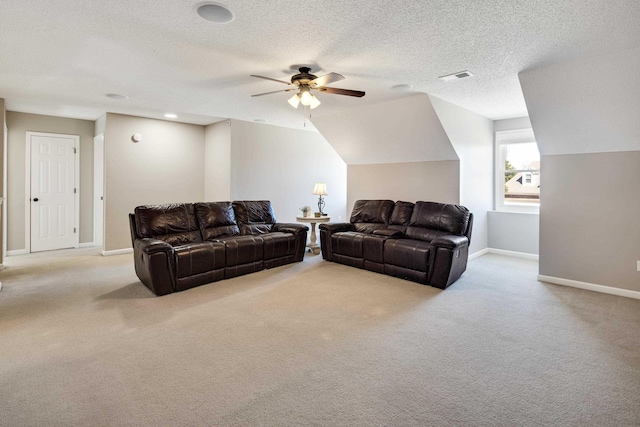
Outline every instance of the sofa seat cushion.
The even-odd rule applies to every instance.
[[[176,271],[176,278],[182,278],[187,277],[215,270],[224,268],[225,264],[225,244],[216,242],[202,242],[186,245],[174,247]]]
[[[365,235],[363,245],[363,258],[368,261],[377,263],[381,264],[384,262],[383,255],[383,250],[385,242],[389,239],[383,235],[371,234],[373,235]]]
[[[276,232],[260,235],[264,243],[264,259],[269,260],[287,256],[294,255],[296,251],[296,238],[292,233]]]
[[[429,257],[431,247],[430,243],[419,240],[405,239],[389,239],[385,242],[384,249],[384,260],[385,264],[389,264],[405,268],[422,272],[427,272]]]
[[[226,247],[225,267],[230,267],[249,263],[262,262],[264,255],[264,246],[262,236],[242,235],[239,236],[232,236],[219,238],[218,241],[224,243]]]
[[[349,232],[340,232],[332,234],[331,237],[332,251],[334,255],[343,255],[355,258],[363,258],[364,254],[364,241],[366,234],[357,232],[347,231]]]

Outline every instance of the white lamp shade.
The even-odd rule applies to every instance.
[[[291,97],[288,101],[288,102],[292,107],[297,108],[300,103],[300,98],[298,94],[295,94],[295,95]]]
[[[314,195],[328,195],[326,185],[326,183],[322,182],[318,182],[316,183],[315,184],[314,189],[312,193]]]
[[[318,98],[312,95],[312,99],[310,105],[310,109],[314,109],[318,107],[321,103],[318,99]]]
[[[304,106],[308,106],[311,104],[313,97],[308,88],[302,88],[300,92],[300,101]]]

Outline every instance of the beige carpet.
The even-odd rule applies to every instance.
[[[308,254],[305,261],[157,298],[136,280],[130,255],[102,258],[96,251],[83,249],[8,258],[0,282],[0,426],[462,426],[623,426],[640,425],[640,301],[540,283],[535,262],[490,255],[471,261],[464,277],[445,291],[328,262]]]

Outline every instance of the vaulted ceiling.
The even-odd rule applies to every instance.
[[[252,94],[287,88],[278,83],[249,77],[253,73],[287,81],[299,65],[308,65],[317,76],[332,71],[345,75],[345,79],[330,86],[367,91],[364,99],[318,93],[322,105],[311,113],[316,117],[421,93],[430,94],[492,119],[525,116],[527,112],[517,74],[521,71],[585,55],[597,55],[640,45],[640,8],[637,0],[524,0],[334,1],[310,2],[239,0],[226,3],[235,18],[225,25],[208,22],[194,12],[199,0],[114,0],[103,2],[71,0],[3,0],[0,10],[0,93],[9,110],[94,120],[106,112],[162,118],[165,112],[176,113],[179,121],[206,125],[222,118],[265,121],[276,125],[304,127],[309,111],[295,110],[287,103],[290,92],[251,98]],[[445,83],[437,77],[468,69],[474,77]],[[111,99],[106,94],[123,94],[129,99]]]

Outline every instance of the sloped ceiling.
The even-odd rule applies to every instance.
[[[317,117],[405,97],[414,93],[427,93],[493,120],[527,115],[517,76],[519,71],[587,54],[637,46],[640,39],[640,8],[637,0],[596,0],[576,1],[434,0],[393,2],[369,0],[307,2],[243,0],[226,1],[236,18],[224,26],[203,20],[193,10],[200,0],[116,0],[93,2],[73,0],[1,0],[0,19],[0,98],[6,99],[8,110],[94,120],[107,112],[161,118],[165,112],[177,113],[179,121],[208,125],[221,117],[250,121],[261,118],[271,124],[303,128],[305,114],[287,105],[288,92],[253,98],[252,94],[278,90],[284,85],[248,76],[255,73],[287,81],[297,65],[310,65],[319,76],[330,71],[343,74],[346,79],[331,86],[367,91],[364,98],[319,94],[323,105],[312,113]],[[476,76],[450,83],[437,80],[439,76],[468,69]],[[396,92],[392,87],[403,84],[412,85],[411,92]],[[107,93],[126,94],[128,100],[107,99]]]
[[[546,155],[626,151],[640,150],[640,69],[640,47],[595,57],[590,56],[520,73],[519,76],[529,112],[531,122],[541,154]]]
[[[410,97],[372,105],[342,113],[312,118],[313,124],[348,165],[451,160],[459,160],[435,111],[428,95],[420,94]]]

